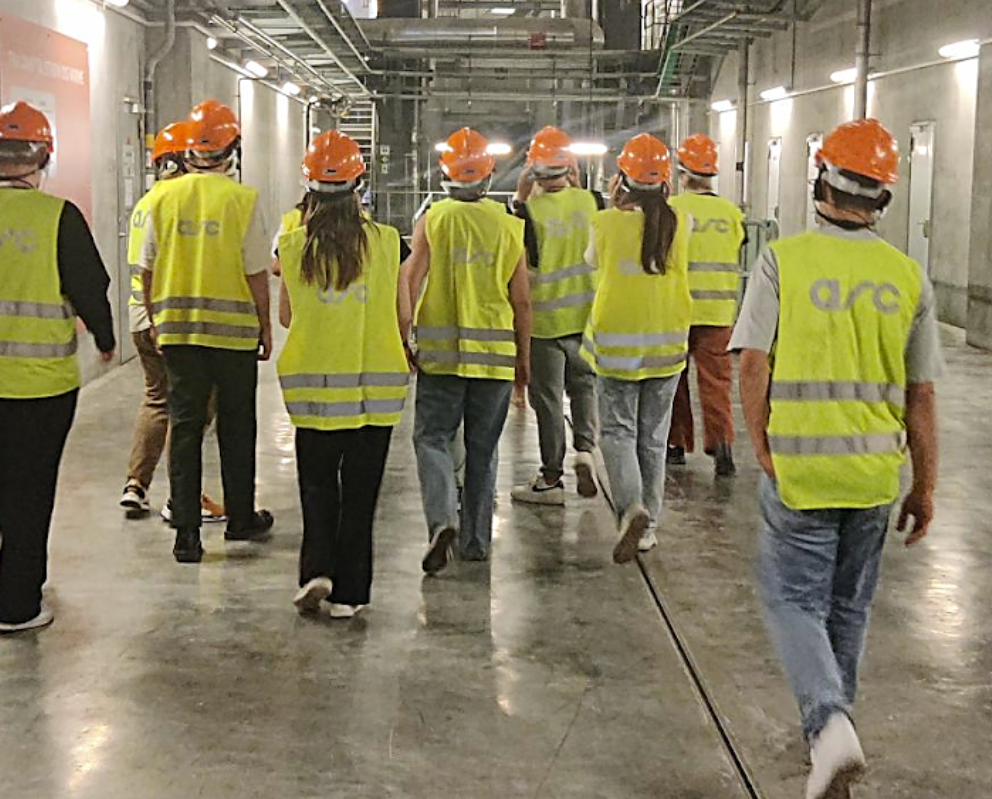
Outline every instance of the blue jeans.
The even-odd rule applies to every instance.
[[[670,377],[628,381],[599,376],[598,391],[601,432],[600,445],[608,475],[617,518],[633,507],[641,505],[648,511],[652,525],[656,525],[663,505],[667,442],[671,421],[673,403],[680,375]]]
[[[491,542],[493,509],[498,462],[498,444],[508,412],[513,385],[510,381],[468,378],[420,373],[417,380],[414,440],[422,498],[429,536],[448,526],[459,531],[459,546],[462,556],[481,559],[488,555]],[[459,522],[453,443],[461,423],[464,423],[465,459],[465,475],[461,518]]]
[[[782,504],[775,482],[764,476],[760,490],[763,527],[760,548],[760,569],[767,625],[799,705],[806,739],[814,739],[834,712],[850,713],[856,698],[860,662],[864,647],[871,606],[878,581],[881,557],[893,505],[864,509],[793,510]]]

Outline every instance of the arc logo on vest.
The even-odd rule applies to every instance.
[[[544,231],[546,235],[554,237],[568,237],[578,232],[586,232],[590,223],[589,215],[582,211],[577,211],[570,216],[563,219],[549,219],[545,222]]]
[[[463,266],[478,266],[492,268],[496,266],[496,255],[494,252],[482,250],[473,250],[471,253],[467,247],[454,247],[452,251],[452,265],[456,267]]]
[[[132,218],[132,227],[136,229],[144,229],[150,217],[149,212],[138,209],[134,211]]]
[[[331,305],[339,305],[351,297],[361,304],[367,304],[368,298],[368,287],[364,284],[360,285],[353,285],[342,291],[338,291],[334,289],[321,289],[318,294],[320,302]]]
[[[29,254],[35,251],[38,245],[36,233],[31,230],[24,230],[8,229],[0,232],[0,249],[10,244],[24,254]]]
[[[734,224],[732,220],[719,218],[712,218],[703,222],[694,217],[692,231],[697,234],[708,233],[728,234],[734,231]]]
[[[180,236],[194,237],[203,235],[210,236],[216,236],[220,235],[220,222],[213,220],[202,220],[180,219],[178,223],[177,230]]]
[[[877,283],[870,281],[861,281],[845,296],[839,280],[833,279],[822,279],[813,283],[809,291],[810,300],[816,308],[828,312],[851,310],[862,296],[870,296],[874,306],[879,313],[886,315],[897,314],[900,309],[901,294],[898,287],[890,283]]]

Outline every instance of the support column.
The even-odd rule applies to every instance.
[[[746,212],[746,191],[745,180],[746,176],[747,140],[747,132],[749,116],[749,64],[750,40],[744,39],[740,43],[738,70],[738,91],[736,129],[736,185],[735,196],[737,204]]]
[[[972,192],[970,230],[967,340],[970,345],[992,350],[992,160],[976,156]],[[992,43],[982,47],[979,63],[978,91],[976,117],[975,154],[992,152]]]
[[[856,75],[854,105],[854,119],[865,119],[867,115],[868,81],[870,60],[871,42],[871,22],[872,0],[858,0],[857,21],[857,35],[858,41],[856,55]]]

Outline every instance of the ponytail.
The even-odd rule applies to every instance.
[[[362,214],[356,193],[352,191],[325,194],[311,191],[305,195],[298,208],[302,212],[306,233],[301,272],[304,284],[315,285],[324,290],[344,291],[361,276],[363,263],[368,253],[367,219]]]
[[[630,200],[640,206],[644,214],[644,231],[641,250],[641,262],[643,270],[648,274],[665,274],[667,270],[667,262],[676,234],[678,221],[675,213],[667,202],[667,188],[660,191],[642,191],[630,188]]]

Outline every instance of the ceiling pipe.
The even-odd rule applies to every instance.
[[[857,19],[857,28],[856,73],[854,105],[854,119],[865,119],[867,115],[868,88],[870,52],[872,0],[858,0]]]
[[[590,47],[603,48],[604,40],[602,29],[590,20],[555,20],[535,18],[508,19],[499,21],[451,17],[432,19],[371,20],[363,23],[362,28],[374,46],[387,50],[402,51],[413,48],[431,48],[436,57],[441,49],[460,48],[477,49],[499,47],[517,47],[537,53]],[[535,37],[540,37],[541,47],[534,48]]]
[[[167,0],[165,15],[165,37],[162,44],[148,59],[146,63],[143,90],[143,99],[145,115],[145,130],[146,148],[150,150],[153,139],[158,130],[155,91],[155,76],[159,65],[171,51],[175,43],[176,35],[176,5],[175,0]]]

